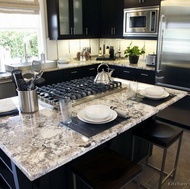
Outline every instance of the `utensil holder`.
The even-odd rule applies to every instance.
[[[35,90],[21,91],[17,90],[18,94],[18,96],[20,111],[23,113],[33,113],[39,110],[38,104],[38,100],[37,91],[35,88]]]

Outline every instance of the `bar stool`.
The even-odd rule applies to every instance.
[[[147,157],[145,157],[146,161],[146,165],[160,172],[159,182],[158,185],[158,189],[161,189],[162,184],[170,177],[174,179],[176,173],[178,161],[180,150],[183,132],[183,130],[178,128],[173,125],[170,125],[166,123],[156,120],[151,120],[150,122],[143,124],[145,125],[141,125],[136,129],[134,129],[133,133],[132,154],[132,161],[134,160],[135,154],[135,138],[137,137],[141,139],[145,140],[149,142],[149,152]],[[167,152],[168,148],[177,141],[178,139],[178,146],[176,152],[175,161],[174,166],[170,173],[166,173],[165,171],[165,167]],[[155,145],[163,149],[163,155],[161,163],[161,169],[152,165],[148,164],[148,158],[150,157],[151,151],[153,145]],[[165,173],[165,177],[164,179],[164,175]]]
[[[140,187],[140,183],[142,168],[141,166],[132,162],[125,157],[106,147],[96,150],[96,149],[71,162],[71,167],[73,174],[73,179],[74,189],[76,189],[77,188],[76,183],[76,176],[91,188],[96,189],[117,189],[121,188],[126,185],[130,182],[136,179],[137,179],[137,188],[139,189]]]

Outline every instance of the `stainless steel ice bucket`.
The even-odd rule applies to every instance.
[[[18,96],[20,111],[23,113],[33,113],[39,110],[38,104],[38,100],[37,91],[36,89],[34,90],[22,91],[18,91]]]

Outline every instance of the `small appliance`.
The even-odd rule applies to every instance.
[[[156,64],[156,54],[148,54],[146,57],[146,65],[151,66],[155,66]]]

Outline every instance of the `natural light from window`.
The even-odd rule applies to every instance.
[[[14,14],[0,13],[0,58],[1,70],[3,66],[3,65],[12,63],[12,64],[29,62],[35,59],[39,58],[40,25],[39,20],[39,15],[37,14],[31,14],[33,15],[25,14]]]

